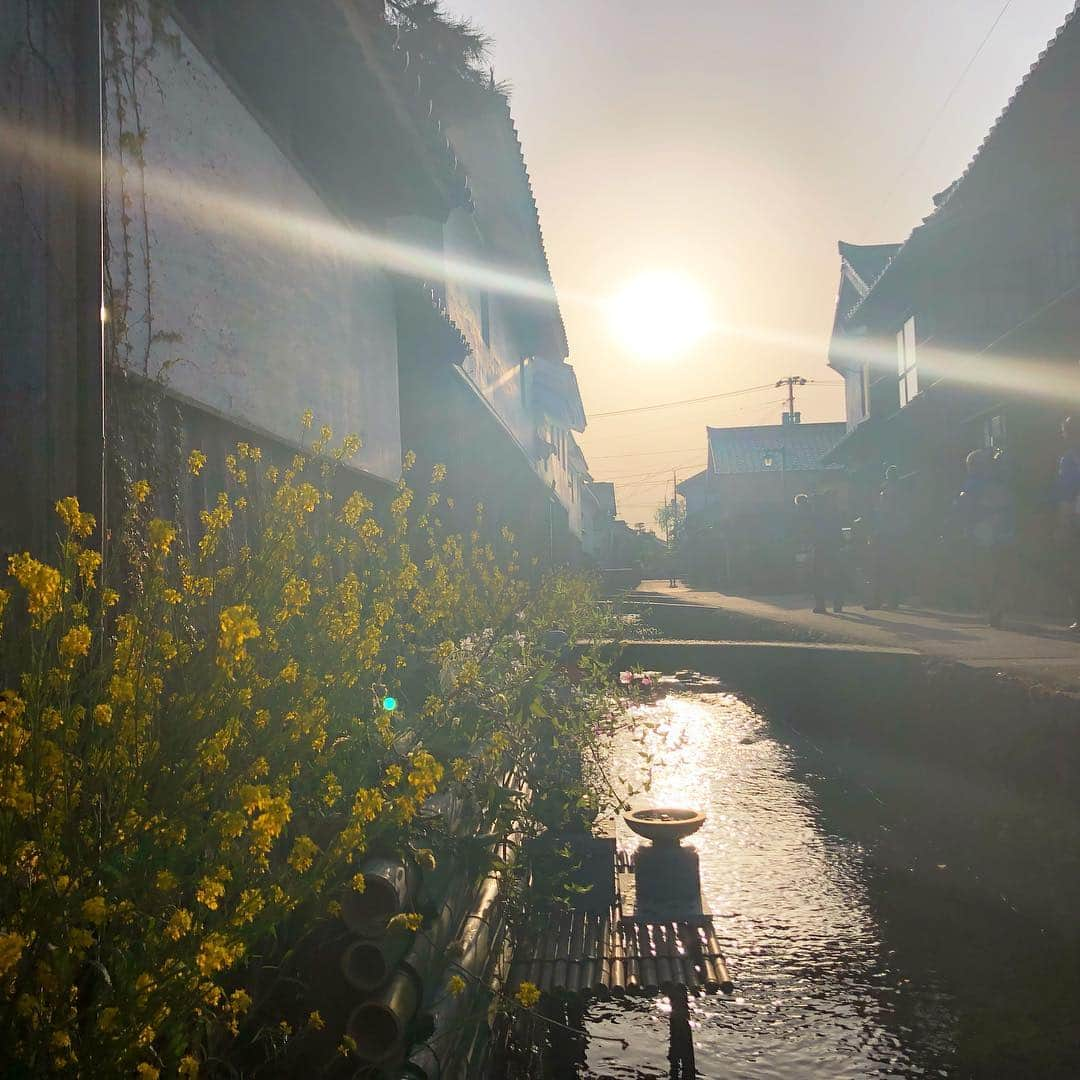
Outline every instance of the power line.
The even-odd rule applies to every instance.
[[[901,183],[906,177],[918,156],[969,72],[1012,3],[1012,0],[1006,1],[948,93],[913,150],[909,155],[904,166],[897,175],[892,187],[882,202],[870,227],[874,226],[897,192]]]
[[[625,474],[618,476],[605,478],[602,482],[610,482],[646,479],[662,474],[666,474],[670,473],[672,466],[663,466],[651,470],[630,474]],[[690,462],[677,465],[676,468],[682,469],[703,467],[694,462]],[[703,455],[707,452],[703,450],[699,452]]]
[[[674,454],[693,453],[699,451],[700,447],[692,447],[674,448],[639,451],[628,451],[620,454],[602,455],[589,455],[588,459],[590,463],[597,461],[610,460],[623,460],[627,458],[642,456],[651,456],[659,454]]]
[[[750,387],[737,390],[694,398],[653,404],[617,410],[588,414],[587,419],[591,420],[657,410],[733,397],[774,388],[773,384],[764,384],[759,386]]]

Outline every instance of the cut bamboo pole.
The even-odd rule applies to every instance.
[[[612,952],[611,972],[609,985],[612,994],[622,997],[626,990],[626,982],[625,955],[621,922],[617,917],[612,919],[610,945]]]
[[[655,994],[659,986],[652,943],[649,933],[649,926],[645,923],[639,923],[637,929],[639,947],[641,972],[641,984],[644,991],[649,994]]]
[[[726,995],[734,991],[734,986],[713,925],[710,919],[706,922],[705,931],[709,951],[712,955],[715,963],[718,986]]]
[[[673,942],[669,937],[669,927],[665,924],[658,924],[653,927],[653,934],[656,947],[658,983],[660,987],[665,993],[669,991],[672,985],[682,981],[677,976],[673,960],[674,947]]]
[[[569,949],[570,923],[573,913],[561,911],[553,922],[555,937],[554,961],[552,971],[550,987],[553,992],[565,991],[567,987],[567,966],[570,955]]]
[[[682,966],[686,976],[686,984],[688,988],[700,989],[704,986],[705,976],[704,968],[701,962],[701,951],[695,935],[685,923],[677,923],[676,928],[680,949]]]
[[[569,940],[569,956],[567,980],[567,991],[571,994],[576,994],[580,991],[582,968],[582,946],[583,930],[582,913],[572,910]]]
[[[599,927],[597,942],[597,950],[598,958],[592,986],[594,994],[605,1000],[610,997],[612,976],[612,922],[610,914],[602,914],[598,917]]]
[[[584,921],[583,942],[582,952],[583,958],[579,987],[582,996],[589,996],[592,992],[592,987],[595,980],[594,973],[597,967],[596,959],[598,947],[597,939],[599,930],[598,919],[595,913],[585,911],[582,915]]]
[[[626,972],[625,979],[626,990],[630,993],[641,993],[640,952],[635,925],[624,921],[623,928],[624,955]]]

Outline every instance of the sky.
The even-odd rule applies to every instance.
[[[1074,4],[1069,0],[833,0],[446,0],[447,10],[470,18],[492,37],[495,78],[507,82],[540,213],[541,225],[589,424],[580,440],[595,480],[614,480],[620,518],[652,524],[656,508],[670,494],[673,469],[681,478],[705,467],[705,427],[780,423],[782,391],[770,389],[715,401],[605,418],[597,413],[729,392],[799,374],[813,382],[798,390],[796,404],[805,422],[843,419],[841,380],[824,363],[839,277],[837,242],[876,243],[902,240],[932,207],[931,198],[961,173],[1022,78]],[[704,296],[713,329],[675,355],[641,354],[628,347],[603,304],[644,274],[676,274]],[[950,100],[946,101],[996,19],[998,23]]]

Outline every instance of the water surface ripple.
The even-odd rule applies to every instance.
[[[692,807],[706,812],[706,826],[692,839],[700,854],[703,897],[714,918],[737,987],[733,996],[704,996],[691,1000],[698,1075],[709,1078],[905,1077],[947,1075],[955,1024],[949,999],[937,985],[933,970],[901,971],[884,941],[871,904],[869,860],[856,842],[828,833],[794,750],[773,737],[764,718],[733,694],[673,695],[637,711],[641,726],[620,736],[612,752],[613,772],[640,786],[651,774],[651,790],[634,804]],[[589,1041],[584,1076],[619,1078],[668,1076],[666,997],[592,1003],[587,1020],[589,1035],[624,1038],[629,1048],[593,1037]],[[639,841],[619,823],[621,845],[631,846]]]

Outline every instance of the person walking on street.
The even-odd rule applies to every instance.
[[[834,613],[842,613],[844,600],[843,577],[843,530],[841,517],[833,492],[825,492],[812,498],[805,495],[796,496],[795,502],[802,519],[803,531],[811,550],[811,587],[813,595],[813,613],[825,615],[827,598],[832,598]]]
[[[1002,625],[1006,584],[1011,551],[1015,542],[1015,520],[1012,494],[1004,478],[1001,458],[989,449],[979,449],[967,454],[965,482],[957,498],[957,507],[965,536],[970,544],[979,603],[986,609],[989,625],[999,629]]]
[[[883,484],[878,496],[874,519],[873,544],[873,586],[872,601],[867,607],[893,609],[899,607],[901,590],[900,564],[904,554],[904,536],[906,526],[900,502],[899,477],[897,465],[889,464],[885,470]]]
[[[1062,424],[1061,431],[1065,449],[1059,460],[1054,496],[1058,511],[1057,530],[1062,577],[1070,600],[1072,623],[1069,628],[1073,633],[1080,633],[1080,417],[1068,416]]]

